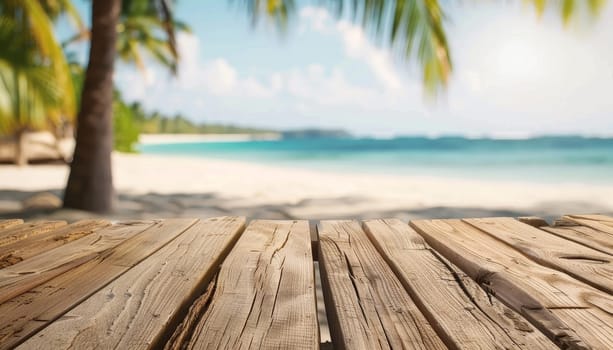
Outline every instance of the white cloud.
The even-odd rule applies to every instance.
[[[148,66],[157,67],[148,70],[145,79],[139,76],[139,72],[128,70],[121,71],[119,79],[129,84],[130,88],[124,93],[127,98],[134,100],[149,100],[153,105],[157,103],[150,94],[151,90],[156,90],[155,82],[161,84],[166,91],[171,91],[175,94],[184,93],[189,96],[194,91],[203,92],[215,96],[252,97],[260,98],[273,96],[279,89],[279,82],[273,81],[268,85],[261,83],[253,77],[241,77],[236,68],[223,58],[216,58],[204,62],[200,57],[200,43],[198,38],[190,34],[180,33],[177,38],[179,51],[181,55],[178,76],[164,81],[155,78],[161,73],[161,68],[155,66],[155,63],[149,62]]]
[[[354,59],[361,59],[369,66],[377,80],[387,89],[392,90],[399,90],[403,88],[403,83],[399,77],[399,73],[393,63],[389,51],[374,46],[367,38],[362,28],[349,22],[342,20],[337,23],[336,27],[341,35],[347,54]]]
[[[345,106],[358,107],[364,111],[383,111],[406,103],[406,95],[392,94],[383,89],[377,89],[370,86],[361,86],[352,83],[340,68],[327,69],[318,64],[312,64],[303,69],[296,69],[285,72],[280,75],[288,94],[297,99],[303,103],[314,104],[321,106]]]
[[[392,90],[399,90],[403,88],[403,83],[388,50],[380,48],[372,44],[366,35],[362,27],[354,24],[346,20],[340,20],[334,23],[328,10],[322,7],[304,6],[300,12],[300,17],[306,27],[317,32],[328,34],[333,34],[339,36],[342,41],[347,56],[353,59],[362,61],[369,67],[375,77],[382,85],[385,89]]]
[[[331,18],[330,14],[326,8],[320,7],[310,6],[306,6],[300,9],[299,15],[302,24],[301,31],[312,30],[317,32],[324,33],[328,32],[330,26]]]
[[[199,78],[195,81],[188,77],[188,81],[198,83],[202,82],[206,87],[208,91],[215,95],[223,95],[234,92],[238,84],[237,71],[229,63],[219,57],[211,62],[207,62],[202,70],[202,74],[198,74]]]
[[[520,133],[613,131],[610,120],[613,103],[609,93],[613,90],[613,47],[605,44],[613,31],[613,5],[609,6],[593,30],[587,33],[561,30],[558,18],[553,26],[546,17],[539,22],[532,16],[512,11],[502,5],[476,6],[453,11],[450,15],[455,21],[448,31],[454,59],[454,72],[447,93],[434,104],[424,104],[421,77],[408,75],[396,65],[390,52],[373,44],[361,27],[344,20],[337,21],[322,7],[303,7],[299,13],[301,33],[293,40],[313,51],[313,55],[294,60],[292,48],[269,46],[271,67],[243,67],[228,57],[202,58],[199,37],[182,34],[178,38],[182,58],[178,79],[165,79],[167,72],[153,64],[148,74],[149,85],[143,84],[143,78],[137,70],[121,68],[117,78],[126,98],[144,100],[146,106],[173,113],[179,110],[192,117],[264,126],[289,127],[305,126],[342,127],[361,133],[462,133],[481,134],[497,132]],[[260,47],[253,51],[245,44],[245,55],[267,55]],[[370,74],[353,74],[356,67]],[[284,52],[290,52],[286,61],[280,59]]]
[[[487,129],[537,133],[556,132],[583,132],[587,129],[597,130],[613,109],[610,93],[613,89],[613,51],[611,46],[601,45],[598,38],[603,32],[613,33],[613,7],[609,6],[598,23],[599,28],[584,28],[586,32],[559,28],[559,18],[552,18],[542,22],[535,21],[532,16],[502,16],[480,19],[479,24],[482,30],[463,33],[452,39],[452,52],[458,52],[453,80],[449,88],[449,113],[475,124],[481,119],[480,128]]]
[[[168,92],[172,91],[173,99],[181,100],[181,96],[192,96],[198,91],[197,99],[188,103],[176,103],[180,105],[192,105],[204,109],[211,98],[247,98],[256,99],[263,98],[280,100],[289,97],[299,101],[295,105],[302,111],[314,109],[305,106],[315,104],[321,106],[359,106],[364,110],[382,111],[406,101],[407,85],[403,86],[395,71],[388,53],[372,45],[365,36],[361,28],[345,21],[333,23],[329,12],[323,8],[315,7],[304,7],[299,15],[310,28],[319,32],[333,33],[341,40],[349,57],[366,63],[380,84],[360,86],[351,82],[341,68],[326,68],[319,64],[311,64],[304,67],[275,72],[264,78],[241,75],[235,66],[223,58],[208,60],[202,60],[200,56],[200,40],[193,35],[182,33],[177,37],[179,50],[181,54],[178,77],[161,82],[157,76],[162,73],[159,67],[150,70],[151,76],[157,78],[155,84],[148,84],[134,71],[123,71],[119,78],[130,87],[124,94],[129,100],[144,100],[147,105],[157,106],[168,103]]]

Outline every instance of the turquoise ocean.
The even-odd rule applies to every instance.
[[[552,137],[538,137],[518,140],[481,138],[477,139],[461,137],[400,137],[388,139],[364,138],[324,138],[284,139],[271,141],[174,143],[141,145],[138,150],[144,154],[191,156],[243,161],[337,172],[368,173],[466,178],[481,180],[507,180],[546,183],[576,183],[613,185],[613,138],[599,138],[575,136],[556,136]]]

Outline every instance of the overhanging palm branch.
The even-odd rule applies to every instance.
[[[67,17],[72,23],[79,32],[83,32],[87,30],[77,9],[73,4],[72,0],[39,0],[39,2],[44,11],[51,20],[54,21],[61,15],[66,15]]]
[[[52,67],[32,64],[32,60],[36,56],[32,50],[22,50],[23,46],[14,44],[26,40],[27,36],[16,30],[15,22],[6,18],[0,18],[0,47],[7,48],[0,52],[0,134],[10,134],[28,129],[44,129],[62,120],[61,105],[63,91],[55,83],[54,76],[55,72]]]
[[[121,22],[118,28],[118,55],[124,61],[134,63],[143,73],[145,69],[144,55],[148,55],[164,66],[170,69],[174,75],[177,70],[177,62],[179,57],[176,45],[175,31],[189,31],[189,27],[185,23],[174,20],[172,2],[167,0],[152,1],[148,0],[124,0],[122,4]]]
[[[60,113],[67,118],[74,118],[76,111],[76,105],[74,97],[74,89],[70,77],[69,68],[61,46],[55,36],[51,19],[45,11],[44,3],[52,4],[52,1],[23,0],[3,0],[0,6],[0,17],[12,20],[14,26],[19,27],[19,33],[25,33],[28,37],[20,39],[21,50],[29,52],[38,56],[38,65],[48,67],[53,74],[49,77],[61,92],[63,96],[60,107]],[[61,9],[66,7],[48,7],[53,10]],[[13,41],[10,46],[15,46],[17,42]],[[60,1],[65,5],[66,1]]]
[[[355,22],[360,24],[373,35],[376,39],[385,41],[406,59],[417,59],[422,69],[423,82],[428,91],[435,92],[446,85],[452,68],[452,62],[445,32],[443,27],[444,13],[437,0],[366,0],[362,1],[350,0],[321,0],[317,2],[328,6],[338,17],[348,16]],[[255,24],[261,16],[270,18],[283,29],[296,8],[295,0],[241,0]]]
[[[423,83],[427,90],[433,93],[446,86],[452,69],[452,61],[444,26],[445,16],[440,0],[320,0],[312,2],[327,5],[338,17],[348,16],[361,25],[377,39],[386,43],[398,52],[403,59],[408,60],[417,59],[422,71]],[[246,9],[255,24],[261,16],[271,19],[283,30],[296,8],[296,0],[233,0],[240,2]],[[523,0],[533,4],[540,15],[548,8],[553,8],[558,10],[564,23],[568,23],[585,6],[592,15],[599,13],[607,0]]]
[[[543,14],[547,8],[552,8],[558,11],[565,25],[568,24],[572,18],[578,15],[582,10],[587,9],[592,16],[598,15],[601,11],[606,3],[606,0],[524,0],[524,2],[532,3],[534,6],[539,16]]]

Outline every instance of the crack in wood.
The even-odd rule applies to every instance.
[[[560,256],[559,258],[563,259],[572,260],[579,260],[582,262],[592,263],[599,264],[607,264],[611,262],[608,260],[592,257],[580,255],[567,255],[565,256]]]
[[[183,321],[177,327],[172,335],[165,344],[164,350],[183,350],[187,348],[188,341],[192,338],[197,325],[206,313],[211,303],[212,298],[216,291],[219,272],[217,272],[212,280],[207,287],[203,294],[198,297],[191,306],[187,314],[183,319]]]

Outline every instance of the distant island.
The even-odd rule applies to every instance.
[[[324,138],[347,138],[352,137],[352,134],[344,130],[340,129],[325,129],[310,128],[306,129],[290,130],[280,132],[283,138],[287,139]]]

